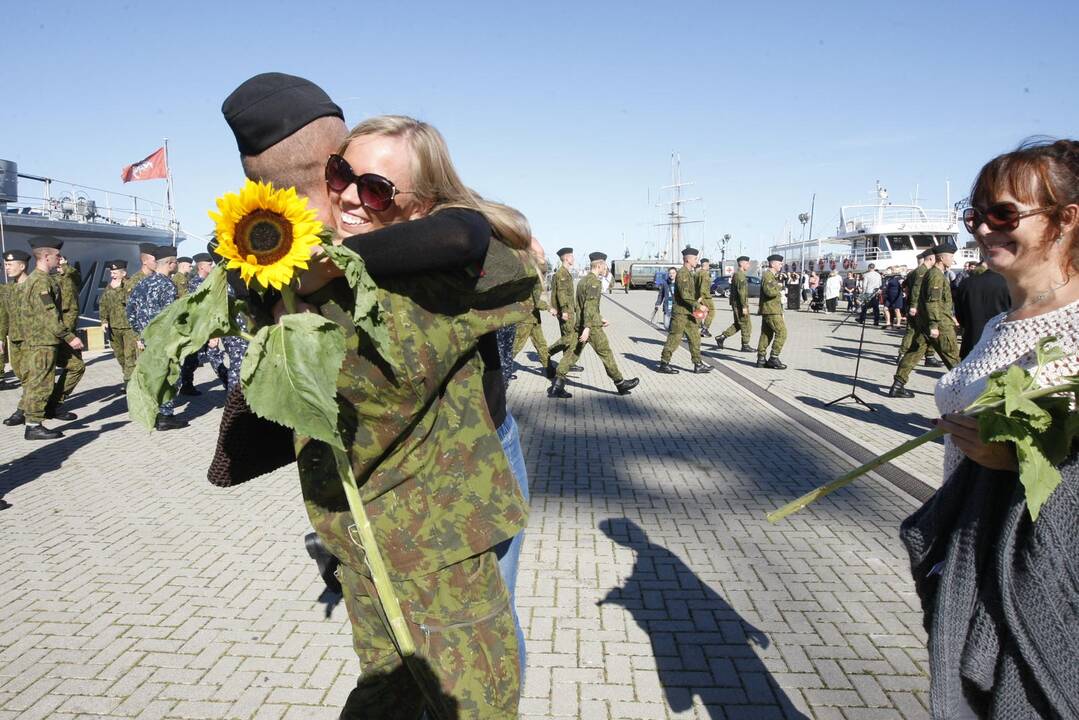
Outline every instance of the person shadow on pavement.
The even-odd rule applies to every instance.
[[[766,649],[770,642],[764,633],[742,619],[738,613],[671,551],[650,541],[644,530],[628,518],[615,518],[602,520],[598,528],[616,543],[634,549],[636,557],[632,572],[621,587],[612,588],[596,605],[620,605],[630,612],[638,626],[648,635],[656,662],[659,682],[669,706],[674,713],[692,710],[694,695],[699,697],[713,720],[739,717],[759,719],[772,718],[807,718],[790,701],[776,683],[750,643]]]

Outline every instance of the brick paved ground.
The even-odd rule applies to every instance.
[[[616,303],[604,302],[613,345],[624,374],[643,378],[631,397],[618,397],[589,349],[568,401],[547,400],[544,380],[526,352],[509,400],[522,428],[534,499],[516,596],[528,639],[529,667],[520,714],[525,718],[925,718],[926,662],[923,632],[896,528],[915,503],[879,479],[869,478],[778,525],[768,525],[763,513],[852,465],[849,458],[722,374],[662,376],[652,373],[660,336]],[[299,539],[308,527],[293,470],[284,470],[226,491],[204,481],[223,398],[204,369],[198,377],[206,394],[181,408],[193,426],[157,436],[131,426],[113,386],[120,372],[110,355],[94,357],[72,408],[80,415],[60,441],[30,445],[17,430],[0,427],[0,492],[13,507],[0,512],[0,605],[0,718],[334,718],[357,673],[343,608],[320,601],[321,585]],[[813,352],[828,324],[809,316],[793,318],[787,375],[737,366],[747,377],[804,405],[843,394],[844,355]],[[911,383],[920,396],[901,410],[907,425],[874,429],[859,408],[835,417],[852,436],[885,447],[925,424],[917,413],[931,413],[929,376]],[[619,304],[650,312],[651,293],[615,294]],[[13,410],[18,391],[0,392],[0,416]],[[910,466],[930,468],[940,452],[931,447]],[[720,363],[751,359],[736,354],[720,353]],[[682,348],[673,361],[686,368],[689,354]]]

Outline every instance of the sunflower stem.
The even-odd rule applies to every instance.
[[[296,312],[296,297],[294,288],[290,285],[286,285],[281,288],[282,297],[287,314],[292,314]]]

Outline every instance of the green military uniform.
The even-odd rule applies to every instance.
[[[177,290],[178,298],[183,297],[187,294],[188,290],[189,275],[185,273],[177,272],[170,277]]]
[[[569,271],[564,266],[560,266],[553,276],[552,285],[550,293],[550,307],[556,311],[561,333],[560,339],[549,348],[549,356],[569,350],[576,351],[578,343],[577,338],[576,302],[574,294],[573,278]]]
[[[732,277],[730,283],[729,299],[733,314],[733,323],[717,338],[717,344],[721,344],[724,339],[732,336],[737,333],[741,332],[741,345],[743,349],[749,348],[751,339],[752,327],[751,317],[749,313],[749,302],[748,283],[745,272],[739,268]]]
[[[144,271],[145,270],[140,270],[140,271],[126,278],[124,282],[124,287],[126,295],[125,298],[130,295],[133,290],[138,284],[140,282],[151,274]]]
[[[19,407],[23,412],[28,423],[40,423],[45,417],[46,409],[54,388],[54,371],[58,346],[65,345],[75,337],[61,317],[61,299],[56,285],[44,271],[36,268],[24,283],[15,286],[10,300],[14,311],[10,320],[9,332],[20,356],[23,373],[23,392]]]
[[[349,438],[348,457],[418,653],[404,659],[393,645],[345,497],[333,447],[318,441],[298,437],[298,468],[309,519],[326,548],[342,561],[339,573],[363,674],[340,717],[418,717],[425,702],[432,707],[432,717],[513,718],[517,713],[520,671],[514,620],[493,547],[524,529],[529,510],[489,415],[482,386],[483,364],[476,347],[481,336],[531,317],[530,297],[535,280],[514,251],[492,239],[482,275],[476,280],[461,272],[381,278],[377,295],[380,314],[393,341],[379,353],[365,336],[356,335],[352,319],[353,292],[336,282],[324,289],[330,298],[307,298],[346,329],[348,351],[337,381],[344,435]]]
[[[667,365],[675,351],[684,335],[688,338],[692,362],[695,367],[703,365],[700,346],[700,335],[693,320],[692,314],[698,305],[702,303],[697,276],[694,271],[684,266],[677,271],[675,282],[674,302],[672,312],[671,324],[667,339],[661,353],[661,365]]]
[[[910,348],[916,336],[921,332],[924,326],[920,302],[925,278],[928,272],[929,268],[923,264],[919,264],[919,266],[909,272],[906,277],[906,283],[910,293],[908,300],[908,308],[919,309],[912,318],[909,314],[907,328],[901,343],[898,356],[904,356]],[[932,357],[933,351],[927,344],[925,352],[926,358]]]
[[[0,355],[0,361],[5,367],[10,360],[13,372],[18,376],[18,372],[15,367],[16,361],[11,357],[8,336],[9,321],[8,316],[7,298],[14,284],[10,283],[0,285],[0,343],[3,343],[3,351]],[[0,367],[1,373],[4,367]]]
[[[541,313],[549,308],[542,296],[542,284],[538,277],[532,292],[533,309],[530,318],[518,324],[516,330],[512,353],[514,358],[522,350],[527,340],[531,339],[539,357],[539,361],[542,367],[546,368],[549,362],[549,350],[542,331],[542,317]]]
[[[622,383],[624,379],[618,367],[604,330],[600,307],[600,300],[602,293],[602,282],[595,272],[591,272],[578,283],[576,294],[576,311],[577,325],[574,331],[577,339],[585,328],[589,328],[589,337],[586,344],[591,345],[601,360],[607,375],[616,385]],[[556,371],[556,378],[564,380],[585,346],[578,342],[575,347],[566,351],[563,355]]]
[[[711,274],[709,270],[700,269],[696,272],[698,284],[697,293],[702,303],[707,309],[707,316],[700,322],[705,331],[709,331],[716,314],[715,304],[711,292]]]
[[[783,286],[769,268],[762,273],[761,292],[759,310],[761,317],[761,330],[757,348],[758,364],[764,363],[770,344],[771,346],[771,358],[778,360],[787,339],[787,331],[783,315]]]
[[[946,367],[950,369],[958,363],[958,345],[955,328],[953,299],[949,279],[938,267],[932,267],[926,272],[919,298],[918,312],[914,319],[921,318],[918,331],[909,348],[900,359],[894,379],[897,384],[904,385],[907,381],[911,372],[925,353],[927,347],[932,347],[937,351]],[[935,328],[939,333],[935,339],[930,334]]]
[[[73,349],[65,342],[58,345],[56,363],[62,370],[49,400],[50,411],[56,409],[62,401],[69,397],[85,373],[85,364],[82,357],[82,351]],[[78,294],[78,273],[69,265],[64,271],[51,277],[59,293],[62,322],[70,334],[74,335],[77,329],[79,313]]]
[[[111,338],[110,342],[116,359],[120,365],[125,383],[129,380],[133,372],[137,358],[137,337],[132,329],[126,314],[127,298],[128,294],[123,283],[117,287],[109,286],[102,293],[99,303],[99,314],[102,324],[108,326]]]

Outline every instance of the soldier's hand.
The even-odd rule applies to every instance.
[[[564,321],[568,321],[569,317],[569,316],[568,312],[563,312],[560,318]]]
[[[220,338],[213,338],[207,341],[207,346],[212,349],[216,349],[220,343]]]
[[[748,308],[744,308],[742,311],[742,315],[744,316],[748,316]]]
[[[139,338],[136,342],[137,348],[140,352],[145,350],[145,346],[144,342],[140,339]]]
[[[911,308],[908,314],[911,318],[912,317],[916,316],[917,312],[917,308]]]
[[[3,354],[4,350],[4,342],[2,341],[0,341],[0,354]]]
[[[556,309],[552,307],[548,309],[548,312],[553,316],[557,318],[558,317],[558,313]]]
[[[586,327],[580,335],[578,340],[582,343],[586,343],[590,336],[590,328]]]
[[[940,333],[939,329],[937,327],[933,327],[930,331],[930,337],[934,339],[938,338]]]
[[[80,338],[74,337],[72,340],[68,341],[69,346],[74,350],[79,351],[84,349],[84,345]]]
[[[604,327],[608,327],[610,322],[605,319],[603,319],[602,322],[602,326]]]

